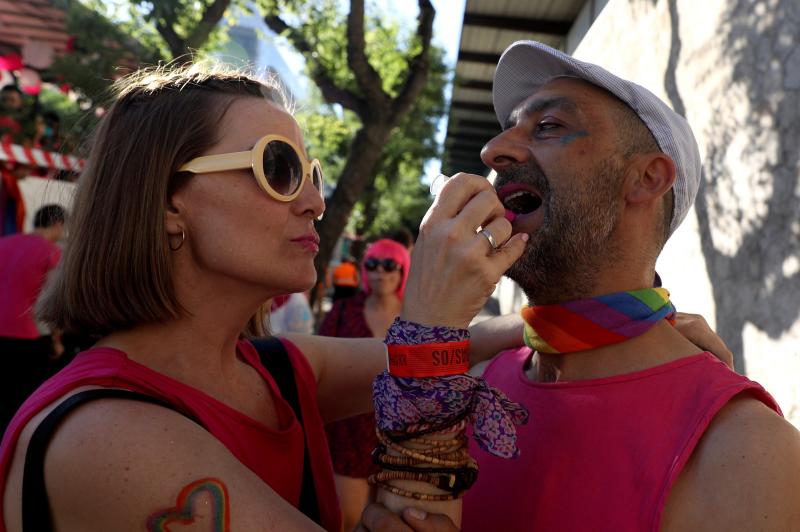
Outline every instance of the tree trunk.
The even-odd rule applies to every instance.
[[[377,217],[379,205],[377,191],[374,181],[373,181],[367,185],[361,196],[363,208],[363,218],[359,223],[356,229],[356,233],[361,235],[367,233]]]
[[[326,211],[322,221],[316,226],[320,237],[320,249],[315,262],[318,279],[323,279],[337,241],[344,230],[353,208],[369,182],[373,179],[376,167],[381,157],[383,147],[388,139],[393,127],[392,123],[383,122],[375,124],[365,124],[357,133],[351,145],[347,160],[333,194],[326,206]],[[319,284],[312,291],[311,300],[316,301]]]

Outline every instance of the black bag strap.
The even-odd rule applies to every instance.
[[[141,393],[120,389],[103,388],[83,391],[70,396],[49,413],[34,431],[27,449],[24,467],[22,493],[22,524],[23,532],[45,532],[52,531],[52,520],[44,476],[44,460],[47,449],[54,433],[64,418],[76,408],[89,401],[105,398],[113,398],[134,400],[156,404],[177,411],[175,407],[163,401]],[[197,420],[183,412],[178,412],[201,424]]]
[[[319,509],[310,461],[308,435],[303,419],[294,372],[288,353],[282,342],[276,338],[263,338],[250,341],[258,352],[262,365],[269,371],[276,383],[282,396],[291,407],[298,421],[303,429],[304,439],[304,461],[299,508],[302,513],[318,524],[321,524]]]

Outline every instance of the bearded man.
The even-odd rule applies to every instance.
[[[537,42],[515,42],[500,58],[493,85],[494,107],[504,131],[483,147],[482,160],[498,174],[494,187],[507,209],[513,212],[513,232],[531,235],[524,254],[506,274],[521,285],[532,306],[523,309],[528,348],[505,352],[475,371],[530,411],[530,422],[519,429],[520,459],[500,460],[472,445],[471,452],[480,464],[480,478],[464,500],[463,530],[612,531],[800,530],[800,434],[784,419],[772,397],[757,384],[737,374],[677,332],[670,323],[674,310],[664,289],[652,288],[657,258],[665,242],[685,217],[697,193],[701,172],[700,155],[689,125],[653,94],[594,65],[583,63]]]
[[[523,256],[506,273],[523,288],[531,305],[522,310],[527,347],[505,352],[471,370],[530,411],[529,423],[516,429],[520,458],[508,460],[488,454],[471,441],[470,453],[480,465],[479,479],[463,500],[463,531],[609,532],[800,531],[800,433],[782,418],[776,402],[761,386],[731,371],[725,364],[690,341],[673,327],[674,309],[664,288],[654,288],[655,262],[665,243],[689,211],[699,186],[701,167],[699,151],[690,126],[652,93],[597,66],[584,63],[535,41],[521,41],[510,46],[500,58],[493,85],[494,107],[504,130],[482,150],[482,161],[497,172],[495,186],[516,234],[530,235]],[[451,531],[456,528],[446,516],[408,508],[399,519],[378,504],[364,511],[362,530]],[[483,229],[489,244],[497,250],[498,242]]]

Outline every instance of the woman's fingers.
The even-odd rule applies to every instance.
[[[498,275],[498,279],[521,257],[525,250],[529,237],[528,233],[520,233],[510,238],[506,243],[496,250],[490,259]]]
[[[481,230],[477,234],[481,247],[486,248],[487,253],[498,251],[509,238],[512,232],[512,227],[509,221],[501,216],[493,219],[484,225]]]
[[[511,237],[512,226],[504,216],[494,219],[478,232],[479,245],[486,249],[489,259],[487,264],[491,269],[490,276],[499,279],[524,252],[529,236],[523,233]],[[492,236],[495,245],[493,246],[486,233]]]
[[[505,218],[505,211],[494,190],[484,178],[468,174],[458,174],[447,182],[423,221],[412,258],[402,318],[424,324],[465,327],[480,310],[503,274],[523,252],[527,236],[519,236],[509,239],[512,231],[511,225]],[[475,232],[482,227],[483,232]]]
[[[428,215],[432,216],[432,221],[437,221],[456,218],[471,199],[482,192],[494,192],[493,188],[486,178],[477,175],[462,173],[457,173],[446,182]],[[482,220],[478,220],[476,227],[481,224]]]
[[[495,219],[500,218],[507,222],[505,219],[505,210],[496,193],[493,187],[480,192],[472,197],[455,218],[457,224],[467,230],[474,230],[481,226],[485,226]]]

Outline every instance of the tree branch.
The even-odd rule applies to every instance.
[[[200,20],[186,40],[186,48],[199,48],[207,41],[209,36],[224,14],[230,4],[231,0],[214,0],[211,5],[207,5]]]
[[[419,0],[420,13],[418,17],[417,35],[421,41],[422,47],[421,51],[410,60],[408,68],[409,74],[403,87],[392,103],[392,115],[401,117],[406,114],[426,84],[430,66],[430,53],[433,23],[436,11],[429,0]]]
[[[337,85],[329,74],[318,62],[312,59],[313,50],[310,44],[305,38],[300,31],[284,22],[278,15],[266,15],[263,20],[273,32],[284,35],[300,53],[304,55],[308,63],[311,77],[322,93],[326,101],[330,104],[339,104],[362,117],[366,114],[368,107],[363,99],[354,93]]]
[[[389,95],[385,93],[382,87],[382,81],[379,75],[370,64],[366,56],[365,47],[364,22],[364,0],[351,0],[351,6],[347,22],[347,57],[348,65],[355,77],[357,83],[372,108],[376,106],[380,109],[387,109],[391,102]]]
[[[165,19],[158,18],[156,21],[156,28],[160,35],[166,42],[174,59],[183,55],[186,51],[186,41],[180,37],[169,22]]]

